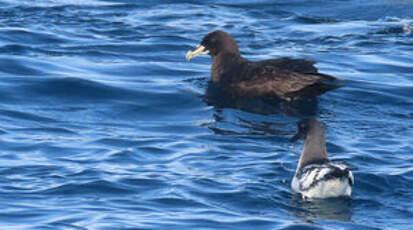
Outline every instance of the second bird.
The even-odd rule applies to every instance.
[[[341,85],[331,84],[333,81],[338,80],[337,78],[324,74],[318,72],[314,66],[315,62],[307,59],[295,59],[285,58],[271,59],[260,61],[249,61],[241,56],[236,42],[232,36],[225,32],[220,30],[209,33],[205,36],[200,44],[195,50],[187,52],[186,59],[190,60],[196,56],[203,54],[209,54],[213,60],[211,70],[212,82],[235,97],[250,97],[254,98],[275,97],[288,101],[314,97],[333,89],[341,87]]]
[[[330,162],[326,153],[325,132],[322,123],[315,119],[305,119],[298,123],[298,133],[290,141],[295,141],[300,138],[304,138],[305,140],[304,147],[294,176],[291,185],[292,189],[296,192],[301,194],[303,198],[324,198],[344,196],[351,196],[352,188],[354,182],[354,178],[350,168],[342,163],[338,163]]]

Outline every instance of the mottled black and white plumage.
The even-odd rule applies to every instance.
[[[187,52],[186,57],[189,60],[201,54],[208,54],[212,57],[213,61],[211,68],[212,82],[235,97],[253,97],[257,98],[270,97],[276,97],[288,101],[305,98],[314,97],[333,89],[341,87],[341,85],[331,84],[331,81],[337,80],[337,78],[324,74],[318,72],[314,66],[315,62],[307,59],[302,59],[280,58],[253,62],[241,57],[237,44],[233,37],[225,32],[219,30],[210,33],[205,36],[200,44],[195,50]]]
[[[325,198],[343,196],[351,196],[352,188],[354,182],[354,178],[350,168],[343,164],[330,162],[326,153],[324,127],[317,119],[305,119],[298,124],[298,133],[291,139],[294,141],[301,137],[306,139],[305,140],[304,148],[302,153],[294,176],[291,185],[294,192],[301,193],[304,198]]]

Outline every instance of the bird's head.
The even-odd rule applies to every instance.
[[[324,134],[324,128],[323,124],[319,121],[313,118],[309,119],[304,119],[297,123],[298,129],[297,133],[289,140],[292,142],[294,142],[301,138],[304,139],[308,136],[307,135],[311,133],[313,135],[319,135]]]
[[[223,53],[228,53],[235,54],[239,55],[239,52],[237,44],[233,37],[227,33],[223,31],[218,30],[208,34],[204,37],[202,41],[195,50],[189,50],[186,55],[186,58],[188,61],[197,56],[203,54],[208,54],[213,57],[217,56]]]

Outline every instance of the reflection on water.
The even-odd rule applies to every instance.
[[[217,108],[233,108],[243,110],[248,112],[261,114],[266,115],[275,115],[273,114],[283,113],[288,116],[302,117],[315,115],[317,112],[317,107],[318,103],[316,98],[311,98],[303,100],[299,100],[291,102],[287,102],[279,99],[275,97],[261,98],[244,98],[234,97],[230,94],[224,91],[210,81],[209,81],[204,97],[204,101],[209,105],[213,106]]]
[[[298,118],[303,118],[316,116],[318,112],[318,102],[317,98],[313,98],[289,102],[284,101],[277,98],[242,98],[234,97],[219,88],[209,81],[203,99],[207,105],[212,106],[214,110],[213,117],[213,122],[202,125],[207,127],[217,134],[234,135],[272,135],[285,136],[291,132],[286,130],[290,121],[294,121]],[[280,120],[280,114],[282,117]]]
[[[216,109],[213,116],[215,120],[211,125],[206,126],[211,129],[214,133],[224,135],[279,135],[284,136],[287,132],[281,128],[285,128],[285,123],[281,123],[259,120],[255,120],[243,118],[242,115],[237,116],[233,117],[226,117],[225,112],[221,109]]]
[[[300,218],[304,221],[308,221],[320,219],[325,220],[332,220],[343,221],[347,222],[351,221],[352,213],[352,199],[348,197],[344,197],[324,199],[317,199],[305,200],[301,198],[301,196],[294,194],[291,199],[291,203],[290,204],[292,208],[290,211],[291,216],[292,215]]]

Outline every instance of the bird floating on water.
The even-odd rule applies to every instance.
[[[203,54],[208,54],[212,57],[213,61],[211,68],[212,82],[235,97],[250,97],[254,98],[275,97],[288,101],[314,97],[334,89],[341,87],[343,85],[328,84],[339,79],[325,74],[319,73],[314,66],[315,62],[307,59],[297,59],[285,58],[271,59],[260,61],[249,61],[241,56],[236,42],[232,36],[223,31],[217,30],[206,35],[194,51],[187,51],[186,58],[188,61],[197,56]]]
[[[304,148],[298,163],[296,171],[291,184],[293,191],[301,194],[304,199],[309,198],[326,198],[344,196],[351,196],[352,188],[354,182],[354,178],[350,168],[343,164],[330,162],[326,153],[325,138],[325,133],[324,128],[321,122],[315,119],[305,119],[298,123],[298,133],[290,140],[293,142],[300,138],[305,138]]]

